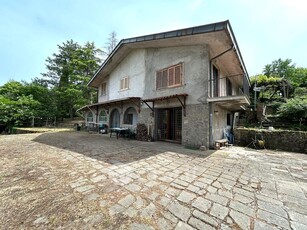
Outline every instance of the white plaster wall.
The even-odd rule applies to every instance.
[[[207,46],[182,46],[178,47],[158,48],[147,49],[146,56],[146,65],[145,94],[145,98],[151,98],[171,95],[175,94],[188,93],[187,104],[197,104],[201,103],[199,99],[208,95],[209,63]],[[183,85],[179,87],[156,90],[156,71],[179,63],[183,63]]]
[[[112,100],[119,99],[127,97],[143,97],[144,88],[145,70],[145,49],[138,49],[140,50],[135,50],[130,53],[112,72],[106,80],[107,82],[107,95],[105,96],[99,97],[99,102],[102,102],[106,100]],[[120,79],[129,76],[129,89],[120,91]]]
[[[227,74],[222,70],[219,68],[218,67],[220,76],[219,83],[219,96],[227,96],[227,91],[226,78]],[[229,80],[231,81],[232,85],[232,95],[239,95],[239,87],[237,83],[230,77]]]

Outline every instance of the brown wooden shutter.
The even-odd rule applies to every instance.
[[[181,78],[182,72],[181,74],[182,70],[181,65],[177,65],[176,67],[175,65],[175,77],[174,84],[177,85],[181,84]]]
[[[160,89],[162,86],[162,72],[160,71],[159,70],[156,74],[156,89]]]
[[[173,67],[169,68],[168,74],[169,76],[168,75],[169,82],[168,86],[171,86],[175,84],[175,78],[174,80],[175,74],[175,72]]]
[[[168,84],[168,70],[166,69],[167,70],[163,70],[162,75],[162,88],[167,88]]]

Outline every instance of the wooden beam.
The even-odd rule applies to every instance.
[[[176,97],[180,103],[183,109],[184,115],[185,117],[186,115],[186,98],[187,97],[183,96],[183,102],[181,101],[178,95]]]
[[[151,108],[152,113],[153,111],[153,109],[147,102],[143,101],[147,106],[150,110]],[[154,101],[153,104],[154,106]]]

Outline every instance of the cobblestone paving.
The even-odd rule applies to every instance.
[[[47,228],[87,228],[92,227],[104,229],[222,229],[307,229],[307,155],[263,150],[255,151],[237,147],[216,151],[208,151],[204,152],[186,149],[181,146],[174,144],[155,142],[151,143],[112,138],[102,135],[72,132],[59,133],[35,134],[19,136],[6,136],[0,138],[0,163],[5,166],[0,169],[0,214],[0,224],[6,229],[18,226],[42,229]],[[22,202],[23,191],[31,189],[22,185],[23,179],[31,180],[31,174],[35,182],[41,181],[39,186],[46,191],[35,198]],[[24,165],[31,165],[32,169],[24,172],[24,176],[16,176],[17,170],[20,170],[21,158],[25,161]],[[87,211],[63,219],[63,214],[70,211],[78,213],[78,209],[87,206]],[[9,210],[24,210],[22,221],[17,222],[16,217]],[[35,206],[38,199],[44,199],[47,203],[43,206]],[[50,212],[49,208],[59,200],[57,208]],[[52,192],[52,188],[62,192],[54,196]],[[6,179],[10,179],[12,185],[8,188]],[[31,213],[25,206],[32,207]],[[14,169],[10,163],[15,161]],[[53,197],[49,200],[45,198],[49,196]],[[67,207],[64,212],[62,205]],[[20,191],[17,195],[13,191]],[[59,215],[60,221],[56,221]]]

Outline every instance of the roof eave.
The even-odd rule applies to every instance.
[[[243,74],[244,72],[244,77],[246,78],[249,85],[250,87],[251,85],[248,73],[244,62],[238,45],[237,41],[232,29],[231,25],[229,21],[227,21],[227,30],[231,40],[234,46],[234,53],[235,51],[238,58],[242,68]]]
[[[230,25],[229,20],[223,21],[200,26],[193,27],[176,30],[147,35],[130,38],[126,39],[122,39],[113,50],[111,53],[96,72],[87,85],[88,86],[97,88],[98,87],[92,84],[95,79],[101,71],[112,59],[112,58],[121,47],[126,44],[141,42],[151,41],[164,39],[168,39],[178,37],[188,36],[200,34],[205,33],[215,32],[218,31],[227,30],[227,25]]]

